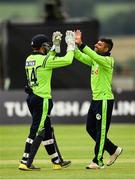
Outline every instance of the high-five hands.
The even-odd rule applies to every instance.
[[[53,45],[55,48],[56,53],[60,53],[60,45],[62,38],[62,33],[58,31],[54,32],[53,31],[52,39]]]
[[[66,31],[65,41],[67,44],[67,52],[72,50],[73,51],[74,51],[76,46],[75,45],[75,32],[73,31],[68,31],[70,30]]]
[[[67,30],[66,32],[65,41],[67,44],[67,51],[72,51],[70,50],[74,51],[76,47],[76,43],[77,45],[81,45],[82,43],[82,34],[80,30],[73,31],[71,30]],[[53,46],[56,52],[56,53],[60,53],[60,45],[62,38],[62,33],[58,31],[57,31],[55,32],[54,32],[52,36]]]
[[[80,30],[76,30],[75,33],[75,42],[77,45],[81,45],[82,43],[82,34]]]

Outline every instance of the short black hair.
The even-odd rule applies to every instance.
[[[105,38],[101,38],[100,41],[105,42],[108,46],[108,50],[109,48],[108,52],[110,52],[111,51],[113,47],[113,43],[112,39]]]

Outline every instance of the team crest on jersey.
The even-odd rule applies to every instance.
[[[95,74],[98,75],[99,69],[97,68],[96,67]]]
[[[98,75],[99,71],[99,65],[96,65],[95,74]]]
[[[96,118],[97,120],[101,120],[101,115],[100,114],[96,114]]]

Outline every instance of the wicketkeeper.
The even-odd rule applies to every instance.
[[[58,32],[54,32],[52,37],[53,45],[51,49],[50,42],[46,36],[42,34],[39,34],[33,37],[31,42],[32,50],[32,55],[28,56],[26,60],[25,67],[27,79],[27,85],[25,91],[28,93],[27,100],[28,107],[32,116],[32,123],[28,137],[26,140],[25,148],[21,162],[19,166],[19,170],[39,170],[40,168],[34,166],[32,163],[41,142],[42,142],[47,152],[50,157],[53,164],[53,169],[61,169],[62,167],[66,167],[70,165],[72,161],[64,161],[61,157],[56,141],[54,134],[53,128],[51,126],[50,114],[53,106],[51,91],[51,86],[52,72],[54,68],[58,68],[66,66],[71,64],[73,60],[74,55],[75,43],[75,33],[71,31],[67,31],[66,34],[65,40],[67,44],[67,52],[65,56],[61,57],[56,57],[56,52],[60,52],[60,45],[62,34]]]

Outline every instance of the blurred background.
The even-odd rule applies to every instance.
[[[0,0],[0,163],[2,171],[0,173],[0,179],[33,179],[62,179],[66,177],[68,179],[117,179],[135,179],[135,140],[135,49],[135,0]],[[73,162],[71,168],[56,173],[52,172],[50,161],[49,157],[44,154],[43,146],[38,153],[36,159],[37,166],[42,168],[41,173],[21,173],[17,172],[19,160],[23,151],[25,139],[28,133],[31,122],[31,117],[26,104],[26,95],[24,91],[26,80],[24,67],[26,58],[31,52],[31,47],[30,45],[31,39],[35,34],[44,33],[51,39],[52,33],[57,30],[63,32],[63,37],[60,56],[64,55],[66,51],[64,36],[66,30],[74,30],[79,28],[83,34],[83,40],[89,47],[93,48],[99,37],[107,37],[112,38],[114,45],[112,53],[115,59],[114,75],[112,84],[115,97],[115,103],[113,111],[112,122],[108,136],[117,144],[125,150],[122,155],[115,165],[110,168],[106,168],[105,173],[89,172],[84,168],[93,156],[93,141],[89,137],[85,129],[85,122],[87,118],[88,109],[90,105],[91,99],[90,76],[91,70],[88,66],[79,63],[75,58],[72,65],[62,68],[54,70],[52,81],[52,92],[54,105],[51,114],[51,121],[54,126],[59,147],[65,159],[69,159]],[[105,154],[105,162],[107,162],[108,154]]]
[[[135,25],[134,21],[135,17],[135,0],[109,0],[111,1],[103,0],[73,0],[37,0],[0,0],[0,26],[1,32],[5,22],[10,21],[8,22],[31,23],[43,22],[53,21],[68,21],[72,22],[81,21],[86,21],[94,19],[98,20],[100,24],[99,36],[108,36],[112,38],[114,42],[114,47],[112,52],[114,57],[116,61],[115,76],[113,83],[114,88],[120,89],[131,90],[135,89],[135,49],[134,51],[135,43]],[[1,33],[0,36],[0,88],[3,89],[5,81],[4,73],[5,75],[4,69],[7,67],[4,67],[5,63],[2,58],[5,51],[2,47],[2,40],[5,33]],[[13,63],[12,59],[9,60]],[[91,35],[89,33],[89,38]]]
[[[24,114],[23,118],[26,115],[22,103],[24,99],[23,90],[25,83],[25,77],[24,66],[25,58],[30,54],[30,43],[31,37],[37,33],[46,33],[51,39],[52,32],[58,30],[62,31],[63,33],[68,29],[76,29],[80,28],[83,32],[84,41],[91,47],[95,44],[99,37],[108,37],[113,39],[114,45],[112,52],[112,54],[115,58],[115,65],[113,83],[113,88],[118,101],[114,111],[115,120],[119,120],[122,115],[124,120],[126,115],[133,123],[135,116],[135,49],[134,51],[135,43],[135,0],[57,0],[0,0],[0,82],[1,104],[3,108],[3,113],[2,120],[7,117],[12,117],[16,107],[20,109]],[[74,61],[73,65],[69,67],[55,70],[52,85],[54,97],[58,101],[63,96],[62,102],[67,95],[66,101],[71,101],[71,107],[75,106],[73,100],[77,92],[82,93],[77,96],[78,98],[83,97],[83,98],[79,100],[79,114],[83,104],[81,102],[87,103],[90,99],[89,84],[89,77],[90,69],[78,62]],[[8,101],[15,102],[21,101],[20,108],[19,105],[4,104]],[[61,56],[65,53],[65,45],[63,41],[62,50]],[[54,117],[60,109],[57,102],[57,106],[56,110]],[[14,94],[20,93],[20,90],[22,94],[13,98]],[[85,111],[82,117],[86,115],[87,107]],[[62,117],[68,116],[65,113]],[[74,95],[69,97],[69,93]],[[65,104],[60,106],[65,108]],[[71,112],[72,117],[75,112]],[[9,106],[13,108],[9,110]],[[22,97],[22,100],[18,99]]]

